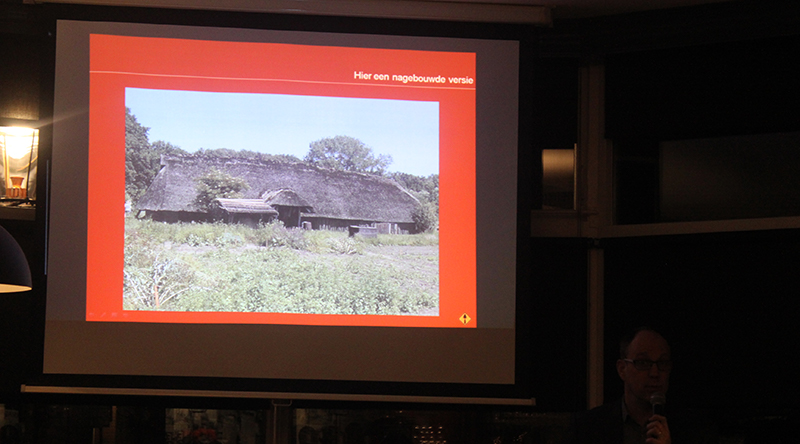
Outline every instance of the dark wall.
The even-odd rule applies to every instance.
[[[768,231],[620,239],[603,241],[606,257],[605,295],[606,323],[606,399],[618,397],[622,388],[613,366],[618,337],[625,331],[646,324],[663,330],[672,342],[676,363],[669,396],[677,402],[705,408],[745,411],[757,409],[792,409],[800,385],[791,382],[800,367],[782,357],[800,344],[800,332],[794,325],[800,304],[795,296],[800,259],[799,230]],[[717,15],[700,20],[697,15],[683,17],[669,15],[647,34],[642,23],[627,25],[641,33],[643,43],[634,44],[633,37],[606,46],[606,136],[613,141],[616,164],[617,221],[624,224],[658,222],[659,141],[800,131],[800,87],[794,77],[793,60],[800,51],[800,35],[786,26],[798,20],[798,8],[785,2],[769,3],[763,11],[746,2],[734,2]],[[773,174],[765,169],[762,178]]]
[[[0,295],[0,392],[0,398],[16,397],[29,372],[40,362],[41,348],[38,338],[44,315],[44,212],[38,208],[35,220],[17,220],[13,215],[8,219],[0,219],[0,224],[12,234],[25,252],[31,268],[34,288],[31,292]],[[28,124],[33,126],[49,112],[46,84],[51,77],[46,74],[46,65],[52,41],[42,26],[42,22],[32,9],[22,4],[0,3],[0,53],[4,59],[0,66],[0,125]]]
[[[582,239],[534,239],[531,243],[533,254],[530,264],[531,294],[522,296],[530,299],[530,318],[529,336],[532,358],[532,391],[537,400],[537,406],[544,411],[572,411],[584,409],[586,402],[586,337],[587,333],[586,326],[587,315],[585,298],[587,286],[587,242]]]
[[[800,111],[800,92],[794,75],[795,57],[800,47],[800,36],[794,35],[735,42],[717,42],[688,47],[672,48],[609,56],[607,60],[607,120],[606,135],[611,139],[625,138],[671,140],[792,131],[797,130]]]
[[[613,142],[615,157],[616,222],[622,224],[668,222],[671,217],[660,210],[659,179],[665,172],[660,162],[659,142],[669,141],[800,132],[800,92],[794,75],[796,54],[800,51],[800,33],[781,27],[793,22],[800,23],[800,12],[796,5],[768,8],[722,8],[719,16],[693,25],[706,32],[700,36],[695,28],[688,29],[679,16],[665,22],[674,26],[672,35],[666,36],[665,25],[653,26],[663,37],[657,41],[649,41],[649,47],[614,51],[614,46],[606,48],[606,137]],[[768,203],[763,200],[750,206],[772,206],[763,217],[797,211],[796,204],[786,202]],[[710,176],[697,181],[697,187],[715,187]],[[754,187],[752,195],[768,194],[772,191]],[[754,148],[749,154],[759,159],[760,152]],[[752,172],[744,169],[740,175],[743,179]],[[617,45],[629,49],[631,42]],[[720,169],[732,169],[726,163]],[[772,172],[763,170],[764,178]],[[698,157],[697,164],[705,161]]]
[[[583,239],[543,239],[535,238],[530,241],[524,272],[530,280],[530,293],[519,295],[528,300],[525,309],[529,314],[527,334],[531,357],[531,390],[537,401],[538,409],[545,411],[572,411],[582,409],[586,402],[586,343],[587,241]],[[532,72],[532,85],[522,86],[532,89],[533,103],[525,104],[530,110],[530,119],[520,125],[531,125],[531,152],[521,157],[522,168],[531,170],[519,178],[528,180],[531,194],[528,205],[522,208],[542,208],[542,192],[541,149],[571,149],[577,141],[580,60],[569,46],[550,40],[554,31],[541,32],[538,45],[530,55],[529,68]]]
[[[41,289],[28,292],[18,293],[0,294],[0,404],[4,393],[18,393],[21,385],[41,353],[41,348],[35,339],[38,335],[37,328],[44,325],[39,321],[43,320],[43,293]],[[42,246],[37,235],[38,225],[29,221],[16,221],[0,220],[0,224],[12,234],[26,253],[34,276],[34,287],[41,287],[42,281],[34,272],[41,269]]]
[[[651,325],[663,331],[672,344],[675,366],[671,379],[670,397],[680,403],[706,408],[771,409],[796,408],[795,400],[800,393],[800,385],[791,382],[800,371],[800,361],[785,358],[787,350],[795,350],[800,344],[800,332],[794,327],[800,307],[796,277],[800,268],[800,231],[791,230],[769,233],[735,233],[720,235],[698,235],[610,241],[606,249],[606,305],[607,335],[618,339],[624,332],[642,325]],[[619,397],[621,386],[615,373],[607,377],[606,397]],[[617,355],[610,353],[607,357],[607,368],[612,368]]]

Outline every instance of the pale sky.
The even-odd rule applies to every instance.
[[[355,137],[371,147],[375,155],[388,154],[394,160],[388,167],[389,171],[425,176],[439,173],[439,102],[264,94],[182,91],[127,88],[125,103],[140,124],[149,128],[148,136],[150,143],[161,140],[193,153],[201,148],[212,149],[221,148],[240,149],[273,154],[291,154],[301,159],[307,154],[311,142],[324,138],[340,135]]]

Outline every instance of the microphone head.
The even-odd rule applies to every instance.
[[[657,392],[650,395],[650,402],[653,408],[653,415],[659,415],[664,416],[666,398],[664,393]]]
[[[650,401],[651,405],[664,405],[666,402],[666,398],[664,393],[656,392],[650,396]]]

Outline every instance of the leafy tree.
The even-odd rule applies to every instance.
[[[217,157],[223,157],[259,161],[274,161],[290,163],[298,163],[302,160],[293,155],[287,154],[273,154],[257,152],[243,149],[238,151],[227,148],[210,149],[202,148],[196,154]]]
[[[420,204],[412,211],[412,219],[418,232],[433,231],[438,226],[439,208],[439,174],[434,174],[426,177],[413,175],[405,173],[396,172],[391,174],[391,178],[397,182],[406,189],[419,200]]]
[[[151,144],[148,135],[149,128],[142,126],[128,108],[126,108],[126,200],[131,200],[134,206],[145,192],[160,168],[161,154],[186,153],[182,149],[164,141],[157,141]]]
[[[212,149],[204,148],[200,148],[197,152],[198,155],[201,155],[215,157],[236,157],[237,152],[235,150],[228,148],[218,148]]]
[[[148,138],[148,134],[149,128],[142,126],[131,113],[130,109],[126,107],[126,200],[129,199],[135,203],[145,191],[152,177],[149,177],[148,171],[152,169],[153,155]]]
[[[273,154],[257,153],[261,156],[259,158],[266,160],[273,160],[286,163],[299,163],[303,161],[299,158],[290,154]]]
[[[407,173],[395,172],[389,176],[402,186],[413,193],[419,199],[430,203],[434,205],[438,215],[439,199],[439,174],[433,174],[426,177],[413,175]]]
[[[351,171],[382,175],[393,160],[390,155],[374,155],[372,149],[361,141],[352,137],[339,135],[331,138],[324,138],[311,143],[309,151],[303,161],[325,168],[343,171]]]
[[[194,203],[201,209],[210,212],[214,209],[213,203],[214,199],[221,198],[242,198],[242,191],[248,190],[249,186],[244,179],[234,177],[226,173],[214,169],[205,175],[197,178],[197,188],[198,194]]]
[[[421,201],[414,209],[411,214],[415,227],[416,232],[420,233],[423,232],[429,232],[435,230],[438,224],[438,217],[436,213],[436,208],[429,202]]]
[[[166,154],[188,154],[184,150],[168,142],[159,140],[152,143],[151,146],[152,149],[159,153]]]

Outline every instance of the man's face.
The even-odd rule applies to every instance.
[[[648,403],[652,394],[657,392],[666,393],[668,388],[669,380],[669,371],[660,371],[657,365],[653,365],[647,370],[637,370],[632,362],[620,359],[617,363],[618,374],[624,383],[625,395],[629,394],[643,402]],[[669,346],[665,339],[655,332],[649,331],[641,331],[635,336],[628,349],[627,359],[632,360],[665,361],[670,359],[670,351]]]

